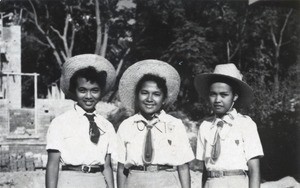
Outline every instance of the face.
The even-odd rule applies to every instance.
[[[221,117],[227,113],[232,108],[234,101],[236,101],[238,97],[238,95],[237,94],[233,94],[232,88],[228,84],[219,82],[215,82],[217,83],[213,83],[210,87],[209,96],[210,103],[214,112],[217,116]]]
[[[96,104],[99,102],[101,95],[101,90],[98,84],[96,83],[92,83],[84,78],[79,77],[77,80],[77,86],[75,92],[78,105],[82,108],[87,112],[93,112],[95,109]]]
[[[163,104],[164,100],[164,95],[161,89],[157,87],[157,86],[156,82],[152,81],[145,81],[142,86],[139,92],[138,91],[137,102],[138,106],[140,111],[144,116],[151,117],[152,115],[160,110]]]

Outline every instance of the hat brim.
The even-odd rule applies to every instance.
[[[106,84],[103,93],[103,95],[107,94],[113,86],[115,82],[116,77],[116,73],[115,69],[111,63],[108,60],[101,56],[94,54],[81,54],[83,55],[79,55],[69,58],[63,65],[62,72],[60,80],[61,86],[62,91],[64,92],[66,96],[72,96],[72,95],[69,90],[70,80],[74,73],[79,70],[91,66],[95,68],[98,72],[104,71],[107,75],[106,80]]]
[[[125,108],[133,113],[135,110],[135,94],[136,86],[142,77],[147,74],[151,74],[165,79],[168,92],[168,94],[165,100],[165,106],[168,106],[172,104],[176,101],[179,92],[180,86],[180,77],[176,69],[167,63],[162,61],[151,59],[139,61],[128,68],[123,74],[120,80],[119,85],[119,96],[122,103]]]
[[[238,90],[238,96],[239,94],[237,101],[235,102],[235,106],[242,107],[248,106],[251,102],[253,98],[253,91],[251,87],[246,83],[240,80],[230,76],[220,74],[210,73],[205,73],[207,74],[202,74],[195,77],[194,84],[194,85],[199,96],[204,98],[208,98],[210,84],[215,81],[220,81],[224,80],[224,82],[226,82],[225,80],[229,81],[234,84],[236,88],[234,88]]]

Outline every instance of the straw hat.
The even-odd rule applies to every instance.
[[[105,94],[111,89],[115,82],[116,77],[116,73],[114,68],[113,66],[108,60],[101,56],[94,54],[84,54],[80,55],[74,56],[66,60],[66,61],[63,65],[62,69],[61,80],[60,82],[62,91],[68,96],[70,96],[69,88],[70,80],[74,73],[79,70],[90,66],[94,67],[97,71],[104,71],[107,73],[106,84],[105,88],[103,92]]]
[[[203,97],[208,97],[209,89],[210,85],[209,84],[213,83],[215,81],[223,81],[225,82],[226,80],[233,84],[238,91],[239,96],[236,102],[234,103],[238,106],[243,106],[248,105],[251,101],[253,97],[253,91],[249,85],[245,82],[242,79],[242,75],[235,65],[231,63],[227,64],[220,64],[216,66],[213,73],[209,73],[201,74],[195,77],[194,84],[195,87],[199,95]]]
[[[119,85],[119,93],[120,99],[125,108],[130,111],[134,112],[135,104],[135,92],[136,86],[139,81],[144,75],[149,74],[156,75],[165,79],[168,92],[165,102],[166,106],[170,105],[176,101],[179,92],[180,84],[180,77],[176,69],[167,63],[159,60],[151,59],[140,61],[130,66],[123,74],[120,80]]]

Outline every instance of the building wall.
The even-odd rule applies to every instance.
[[[21,73],[21,28],[20,26],[16,26],[12,26],[3,28],[3,38],[4,42],[2,47],[2,51],[5,51],[6,57],[8,61],[8,63],[3,63],[2,71],[4,72],[8,72]],[[14,108],[20,108],[21,106],[21,77],[19,76],[10,76],[6,77],[3,77],[3,84],[6,89],[5,95],[8,99],[9,104]]]

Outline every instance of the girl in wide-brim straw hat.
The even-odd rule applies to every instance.
[[[117,133],[120,141],[117,178],[119,188],[126,187],[135,188],[165,187],[163,188],[190,187],[190,175],[189,168],[187,163],[195,158],[194,156],[182,121],[166,113],[163,109],[175,102],[179,91],[180,83],[180,77],[177,71],[169,64],[159,60],[150,59],[139,61],[128,68],[121,77],[119,85],[119,93],[120,99],[125,108],[136,113],[122,122]]]
[[[210,85],[214,82],[220,81],[225,82],[229,82],[235,90],[239,96],[237,100],[235,103],[236,106],[245,106],[249,105],[253,98],[253,91],[251,87],[244,81],[243,80],[243,76],[234,64],[230,63],[231,64],[221,64],[216,66],[213,72],[214,73],[204,73],[199,75],[195,77],[195,87],[198,93],[201,97],[206,98],[208,97],[209,89],[208,89]]]
[[[96,105],[100,100],[102,96],[108,92],[115,82],[116,74],[114,68],[108,60],[103,57],[92,54],[83,54],[69,58],[63,65],[61,79],[61,87],[64,93],[75,101],[74,108],[71,109],[53,119],[49,127],[47,135],[47,143],[46,147],[48,154],[48,158],[46,174],[46,188],[74,188],[107,187],[111,188],[114,187],[113,172],[112,173],[110,158],[115,155],[117,138],[112,124],[94,110]],[[61,165],[61,172],[59,170]]]
[[[205,183],[205,188],[237,188],[260,187],[260,181],[259,159],[264,155],[256,124],[249,116],[243,115],[237,112],[234,105],[244,106],[249,104],[253,96],[253,92],[249,85],[244,82],[241,74],[234,64],[223,64],[217,65],[213,73],[203,74],[198,75],[195,79],[195,86],[199,94],[207,99],[211,105],[212,110],[214,114],[210,117],[205,119],[201,124],[199,128],[197,143],[197,151],[196,158],[204,164],[208,179]]]

